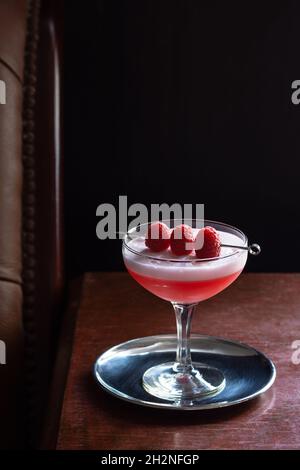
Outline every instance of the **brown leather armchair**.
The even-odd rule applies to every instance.
[[[2,365],[0,359],[0,414],[1,418],[0,439],[0,448],[38,447],[46,410],[56,352],[57,339],[62,316],[64,295],[61,167],[62,163],[61,132],[61,86],[62,44],[61,40],[62,0],[0,0],[0,77],[3,95],[5,89],[6,100],[0,100],[0,172],[0,336],[2,356]]]

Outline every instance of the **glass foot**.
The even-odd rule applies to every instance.
[[[187,374],[176,370],[177,364],[172,362],[158,365],[151,368],[146,371],[143,376],[143,386],[146,391],[152,395],[162,399],[173,401],[177,399],[191,399],[219,393],[224,389],[226,381],[222,372],[215,368],[204,364],[194,363],[192,368]]]

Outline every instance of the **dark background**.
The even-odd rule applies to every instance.
[[[128,203],[205,203],[205,217],[230,223],[244,230],[251,241],[260,243],[263,250],[261,256],[249,261],[248,269],[255,271],[298,271],[300,266],[299,245],[299,207],[300,107],[291,103],[291,82],[300,78],[300,1],[239,1],[159,0],[90,0],[66,2],[65,121],[66,225],[68,266],[71,271],[122,269],[121,241],[99,241],[96,236],[96,207],[103,202],[117,204],[119,195],[128,195]]]

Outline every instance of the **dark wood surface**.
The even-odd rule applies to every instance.
[[[75,333],[73,351],[64,400],[58,440],[59,449],[231,449],[300,449],[300,366],[292,363],[292,342],[300,339],[300,274],[244,274],[227,290],[199,306],[193,322],[193,332],[219,336],[245,342],[263,352],[273,359],[277,368],[277,378],[272,388],[260,397],[245,404],[223,409],[192,412],[176,412],[144,408],[127,403],[108,395],[95,384],[92,375],[92,366],[97,356],[109,347],[132,338],[175,331],[175,323],[170,305],[143,290],[126,273],[87,273],[84,278],[82,297]]]

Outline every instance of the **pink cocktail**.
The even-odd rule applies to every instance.
[[[192,364],[189,346],[189,339],[192,315],[198,303],[211,297],[225,289],[237,278],[244,268],[247,258],[247,238],[240,230],[225,224],[209,221],[194,220],[192,227],[196,238],[200,226],[212,226],[218,233],[221,244],[221,250],[218,256],[207,259],[198,259],[194,252],[180,256],[175,256],[170,247],[158,253],[152,251],[145,245],[145,232],[144,228],[130,230],[124,240],[123,247],[123,256],[126,267],[131,276],[143,287],[160,298],[169,301],[173,304],[176,316],[178,341],[177,355],[175,363],[159,364],[146,371],[143,377],[143,386],[151,394],[161,398],[169,400],[198,398],[221,391],[225,385],[225,379],[221,371],[203,364]],[[155,322],[155,311],[151,320]],[[171,221],[163,221],[170,226]]]
[[[207,299],[222,291],[238,277],[246,262],[247,252],[229,248],[222,248],[219,257],[209,261],[196,259],[194,252],[186,256],[175,257],[169,248],[162,253],[154,253],[145,246],[145,236],[138,236],[131,240],[123,253],[124,261],[128,271],[135,280],[146,289],[164,300],[186,304],[199,302]],[[223,244],[240,245],[244,242],[234,234],[219,230],[220,238]]]
[[[222,291],[236,279],[240,273],[240,271],[225,276],[212,279],[193,281],[181,281],[151,277],[138,274],[138,273],[128,268],[128,271],[135,280],[146,289],[164,300],[186,303],[203,301]]]

